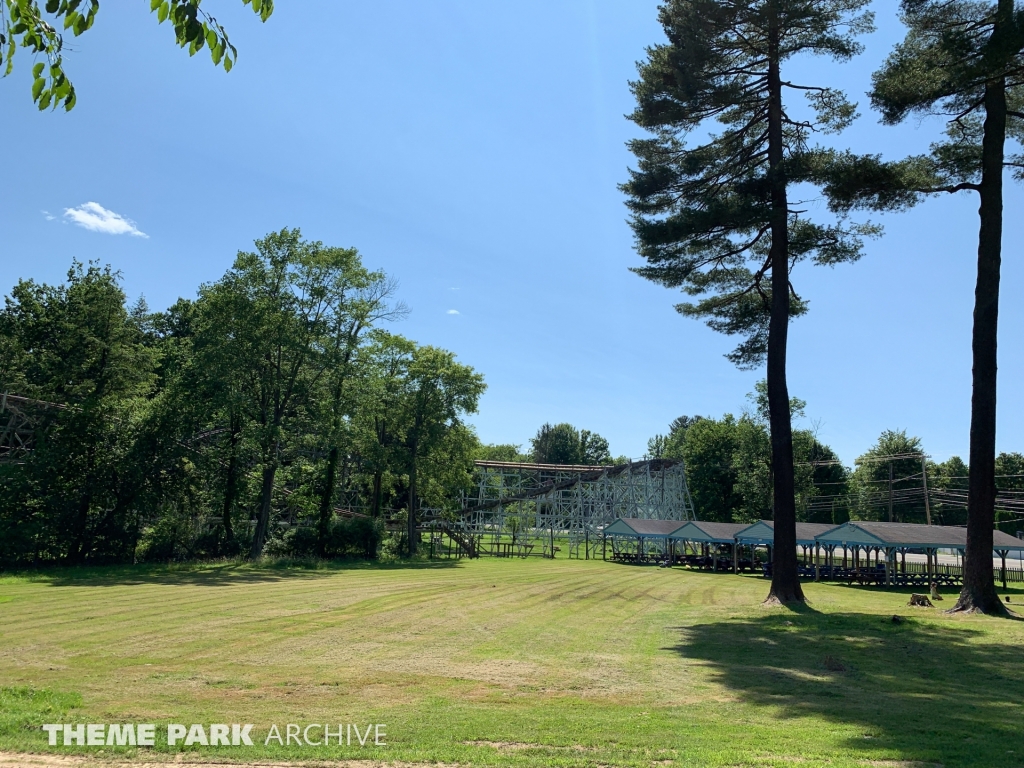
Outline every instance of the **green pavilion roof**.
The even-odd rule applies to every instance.
[[[761,520],[743,529],[736,534],[736,540],[742,544],[764,544],[771,545],[774,541],[774,521]],[[837,526],[833,524],[826,524],[798,522],[796,526],[796,543],[802,545],[812,545],[816,543],[816,537],[832,530]]]
[[[882,547],[964,549],[966,545],[966,528],[955,526],[932,526],[908,523],[896,523],[869,521],[850,521],[815,537],[819,543],[833,545],[854,545]],[[1024,541],[997,530],[993,532],[994,550],[1024,550]]]
[[[647,537],[668,537],[686,523],[682,521],[676,521],[630,518],[620,518],[603,529],[604,535],[611,535]]]

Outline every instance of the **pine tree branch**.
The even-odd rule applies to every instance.
[[[814,91],[819,92],[825,92],[831,89],[824,87],[820,87],[800,85],[787,81],[781,83],[782,86],[798,90]]]
[[[927,187],[911,188],[911,191],[923,194],[934,194],[943,192],[950,193],[954,193],[967,190],[980,191],[980,184],[964,182],[959,184],[948,186],[941,186]]]

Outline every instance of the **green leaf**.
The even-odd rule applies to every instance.
[[[230,72],[233,66],[233,62],[230,56],[224,58],[224,68],[226,72]]]
[[[252,0],[252,6],[255,13],[260,13],[262,8],[262,0]]]
[[[38,101],[41,93],[47,81],[43,78],[39,77],[33,81],[32,90],[31,88],[33,101]]]
[[[60,5],[60,0],[47,0],[45,8],[47,13],[54,14],[56,13]]]
[[[32,70],[33,78],[40,78],[42,72],[44,68],[44,63],[40,62],[34,65]]]
[[[162,3],[162,0],[151,0],[151,12],[155,11],[159,8]]]
[[[48,91],[43,93],[42,97],[39,102],[39,110],[42,111],[49,107],[52,99],[52,93]]]
[[[158,15],[158,23],[162,23],[167,20],[169,13],[169,3],[165,0],[160,4],[157,15]]]
[[[69,111],[74,108],[76,101],[76,95],[73,89],[70,95],[65,101],[65,110]]]

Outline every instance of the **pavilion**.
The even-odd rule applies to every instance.
[[[814,563],[800,568],[803,575],[849,578],[865,583],[929,583],[934,579],[942,583],[955,583],[959,569],[937,563],[938,550],[965,551],[967,531],[964,527],[866,521],[851,521],[838,525],[797,522],[795,543],[802,548],[806,560],[813,546]],[[752,524],[619,518],[603,529],[605,557],[608,539],[613,540],[613,559],[640,562],[663,555],[669,564],[677,559],[676,543],[683,542],[683,557],[689,562],[699,560],[716,571],[724,546],[731,552],[733,573],[740,571],[739,553],[742,546],[751,547],[751,558],[746,563],[753,567],[755,549],[759,546],[774,547],[774,521],[762,520]],[[1024,557],[1024,541],[996,529],[993,533],[993,553],[1001,558],[1001,581],[1006,588],[1006,558],[1013,551]],[[909,551],[923,551],[927,557],[927,573],[908,574],[906,556]],[[636,543],[635,551],[617,545],[622,539]],[[842,547],[842,565],[836,563],[836,551]],[[692,557],[685,554],[687,543],[695,553]],[[824,550],[824,564],[820,556]],[[698,546],[703,554],[697,555]]]
[[[866,564],[870,566],[870,554],[875,553],[876,568],[880,565],[880,555],[884,553],[885,557],[884,567],[886,584],[891,584],[896,553],[902,555],[902,571],[906,573],[906,554],[910,549],[924,550],[928,560],[928,575],[931,579],[934,569],[934,564],[939,549],[949,549],[963,552],[966,548],[966,527],[961,527],[866,521],[850,521],[816,536],[814,540],[826,550],[826,563],[834,565],[835,548],[842,546],[843,550],[843,561],[845,566],[847,549],[852,549],[855,566],[858,562],[861,550],[865,553]],[[996,529],[993,533],[993,552],[1001,557],[1002,587],[1006,587],[1006,557],[1011,551],[1024,552],[1024,541]]]
[[[670,540],[674,538],[674,533],[687,524],[681,521],[627,518],[619,518],[603,529],[603,537],[605,545],[610,537],[613,543],[613,560],[642,560],[645,556],[645,543],[648,545],[653,542],[657,548],[666,553],[670,551]],[[617,539],[636,540],[637,548],[635,553],[625,553],[620,551],[616,544]],[[607,558],[607,551],[605,546],[603,557]]]
[[[751,559],[757,546],[766,546],[770,552],[774,542],[774,521],[766,520],[760,520],[755,523],[740,530],[735,536],[738,547],[746,545],[751,548]],[[816,556],[819,551],[819,544],[816,537],[835,528],[835,524],[796,522],[796,544],[802,548],[805,561],[812,546]],[[737,557],[734,553],[734,562]]]
[[[700,545],[710,552],[712,569],[717,571],[718,557],[723,545],[728,545],[733,552],[734,572],[736,568],[736,534],[748,525],[740,523],[708,522],[704,521],[691,521],[686,523],[674,532],[671,537],[673,539]]]

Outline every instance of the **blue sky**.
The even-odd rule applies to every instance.
[[[542,422],[568,421],[606,436],[614,454],[641,456],[649,439],[677,415],[739,413],[762,371],[738,371],[722,357],[735,342],[673,312],[680,296],[628,273],[638,263],[618,188],[632,160],[623,143],[638,132],[623,116],[633,108],[628,86],[645,46],[661,39],[654,1],[530,0],[511,5],[448,0],[416,4],[386,0],[340,3],[282,0],[265,26],[237,0],[209,0],[203,5],[226,25],[240,56],[230,75],[174,47],[171,28],[158,25],[144,0],[104,5],[93,30],[71,42],[67,60],[79,97],[73,113],[39,113],[29,99],[30,58],[20,51],[15,72],[0,84],[8,183],[0,213],[3,237],[0,283],[5,293],[20,276],[59,282],[73,259],[97,259],[122,271],[127,292],[160,309],[224,273],[238,251],[266,233],[288,225],[330,245],[358,247],[369,265],[396,275],[413,314],[393,329],[418,341],[448,348],[485,375],[489,387],[474,422],[483,441],[525,444]],[[862,262],[833,269],[799,266],[793,280],[812,309],[790,329],[790,392],[808,401],[806,422],[849,463],[886,428],[908,429],[936,459],[967,454],[977,200],[964,194],[928,202],[908,214],[882,217],[887,234],[869,244]],[[848,88],[864,115],[837,143],[894,157],[922,150],[941,126],[928,120],[894,128],[879,126],[864,96],[871,72],[903,33],[889,3],[878,3],[878,32],[866,38],[867,52],[852,63],[794,62],[791,75]],[[1024,450],[1022,329],[1021,191],[1010,186],[1007,199],[1001,322],[999,450]],[[97,211],[64,214],[90,201],[134,223],[111,235],[82,227]]]

